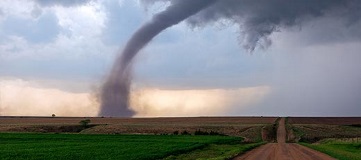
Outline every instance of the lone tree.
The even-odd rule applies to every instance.
[[[82,120],[79,122],[81,125],[82,126],[85,128],[87,128],[89,123],[91,122],[90,119],[84,119],[86,120]]]
[[[52,117],[55,117],[57,115],[53,114],[52,113]]]

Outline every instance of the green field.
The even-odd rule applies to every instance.
[[[216,136],[197,136],[145,135],[102,135],[96,134],[92,135],[78,134],[56,134],[22,133],[0,133],[0,159],[125,159],[129,160],[134,159],[159,159],[188,152],[199,149],[205,149],[210,146],[215,145],[224,145],[235,144],[239,145],[242,140],[240,137]]]
[[[174,156],[173,155],[166,158],[164,159],[167,160],[221,160],[230,159],[240,154],[242,154],[247,151],[257,147],[263,144],[265,144],[265,142],[258,142],[260,143],[240,144],[235,144],[231,145],[227,144],[212,144],[204,148],[195,150],[187,153]]]
[[[335,158],[342,160],[360,160],[361,158],[361,142],[358,140],[352,140],[345,141],[337,139],[325,139],[316,144],[302,143],[301,144],[311,148],[327,154]]]

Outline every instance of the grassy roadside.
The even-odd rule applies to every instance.
[[[361,160],[361,138],[354,138],[360,136],[361,128],[356,126],[342,125],[337,125],[315,124],[288,124],[288,117],[286,120],[286,125],[288,138],[288,142],[297,142],[302,145],[324,153],[341,160]]]
[[[265,144],[265,142],[257,142],[259,143],[241,144],[212,144],[204,148],[195,150],[185,154],[181,154],[177,156],[170,156],[164,159],[165,160],[221,160],[230,159],[236,156],[259,146]]]
[[[285,120],[286,136],[287,134],[286,141],[286,142],[290,143],[294,143],[299,142],[301,138],[305,133],[300,129],[296,127],[296,126],[289,123],[289,117],[286,117]]]
[[[279,124],[280,119],[281,121],[281,117],[278,117],[273,124],[270,124],[263,126],[261,134],[262,134],[262,140],[267,142],[271,142],[273,143],[277,142],[277,131]]]
[[[240,131],[246,138],[247,136],[247,141],[252,143],[246,143],[224,144],[212,144],[206,147],[199,149],[197,149],[187,153],[174,156],[174,155],[168,157],[163,160],[219,160],[232,159],[232,158],[245,153],[245,152],[253,149],[269,142],[274,142],[276,138],[277,129],[281,118],[280,117],[275,120],[274,124],[262,125],[264,126],[251,127],[244,131]]]
[[[316,144],[303,143],[299,143],[305,146],[319,151],[327,154],[335,158],[342,160],[360,160],[361,158],[361,142],[341,141],[336,139],[332,140],[328,139],[325,139]]]

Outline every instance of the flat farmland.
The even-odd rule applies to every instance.
[[[193,159],[202,158],[207,159],[211,158],[224,159],[228,159],[253,148],[264,144],[262,137],[262,131],[265,126],[273,126],[278,117],[188,117],[166,118],[121,118],[99,117],[0,117],[0,139],[3,143],[0,159],[10,159],[15,156],[18,159],[62,159],[66,158],[75,159],[161,159]],[[82,126],[79,122],[87,119],[91,122],[86,126]]]
[[[288,119],[288,123],[291,124],[318,124],[335,125],[346,125],[361,124],[361,117],[289,117]]]
[[[286,157],[293,156],[293,159],[312,159],[308,157],[319,157],[319,159],[333,159],[332,157],[339,159],[359,159],[359,139],[361,135],[360,118],[356,117],[289,117],[285,118],[273,117],[175,117],[153,118],[124,118],[102,117],[0,117],[0,137],[4,143],[3,147],[8,149],[3,151],[1,159],[12,157],[18,153],[24,153],[25,157],[17,157],[21,159],[56,158],[71,157],[81,159],[92,158],[91,152],[99,151],[98,158],[108,158],[129,159],[129,157],[136,159],[195,159],[202,158],[207,159],[218,157],[217,159],[229,159],[233,157],[240,159],[249,157],[245,159],[258,159],[265,156],[271,159],[285,159],[279,157]],[[44,154],[28,151],[32,148],[44,147],[44,153],[48,148],[56,143],[60,146],[50,148],[63,154],[50,154],[54,152]],[[97,149],[110,147],[117,148],[113,155],[107,153],[107,149],[99,150]],[[84,151],[84,146],[93,146],[93,151]],[[89,119],[90,123],[85,125],[78,122]],[[130,145],[134,145],[135,150],[126,152]],[[152,150],[146,147],[157,148],[163,152]],[[63,149],[69,148],[78,152],[72,152]],[[305,146],[315,149],[324,153],[303,147]],[[261,146],[247,153],[245,152],[261,145]],[[13,145],[18,146],[17,150],[13,150]],[[284,143],[288,141],[300,143]],[[63,133],[74,133],[72,134],[61,134]],[[109,155],[109,157],[102,156]]]
[[[201,131],[201,133],[212,133],[216,134],[243,137],[250,141],[261,141],[261,131],[264,126],[271,125],[276,121],[277,117],[179,117],[157,118],[122,118],[100,117],[0,117],[0,132],[41,132],[45,133],[52,132],[77,132],[85,134],[154,134],[158,135],[175,134],[195,134],[196,131]],[[74,127],[79,126],[79,122],[86,119],[90,119],[90,127],[83,129],[74,129]]]
[[[220,125],[229,124],[229,125],[236,124],[262,124],[273,123],[278,117],[175,117],[153,118],[123,118],[101,117],[13,117],[9,116],[7,117],[0,117],[0,124],[60,124],[78,124],[79,121],[83,119],[90,119],[92,123],[97,124],[138,124],[142,123],[153,124],[162,124],[166,123],[179,124],[222,124]]]
[[[288,129],[289,133],[288,138],[291,141],[296,141],[313,143],[321,140],[327,138],[352,138],[361,137],[361,117],[288,117]]]

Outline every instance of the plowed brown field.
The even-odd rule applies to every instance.
[[[361,117],[289,117],[288,119],[288,123],[293,124],[320,124],[337,125],[348,125],[357,124],[361,124]]]
[[[219,125],[246,124],[267,124],[274,123],[277,117],[175,117],[153,118],[115,118],[103,117],[105,118],[99,117],[0,117],[0,125],[7,124],[7,125],[12,124],[18,125],[25,124],[29,124],[33,125],[42,124],[78,124],[80,120],[86,119],[90,119],[93,124],[176,124],[182,125],[205,124]]]
[[[212,131],[221,134],[236,136],[241,136],[246,138],[250,141],[258,141],[261,137],[261,130],[263,126],[273,124],[277,118],[275,117],[179,117],[157,118],[133,118],[85,117],[22,117],[0,117],[0,132],[68,132],[65,127],[59,128],[59,126],[78,125],[79,127],[79,121],[90,118],[91,124],[96,126],[87,129],[81,130],[81,133],[91,133],[114,134],[173,134],[177,133],[180,134],[185,131],[192,134],[199,130],[210,133]]]

